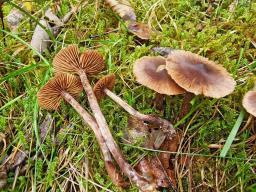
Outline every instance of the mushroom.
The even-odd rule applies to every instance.
[[[79,56],[79,48],[75,45],[71,45],[66,48],[62,49],[55,57],[53,61],[53,65],[56,72],[66,72],[71,73],[78,74],[81,80],[84,89],[87,95],[88,100],[94,116],[97,123],[100,131],[109,149],[116,161],[120,168],[142,191],[153,190],[155,187],[137,173],[125,159],[120,149],[116,143],[109,129],[106,121],[101,111],[98,103],[88,79],[87,75],[91,75],[96,74],[101,71],[104,67],[104,61],[102,56],[96,51],[86,51]]]
[[[139,119],[140,120],[148,122],[159,125],[162,129],[167,131],[171,134],[175,133],[175,131],[172,124],[168,121],[159,117],[150,115],[146,115],[139,112],[133,108],[127,103],[114,93],[111,90],[113,89],[115,82],[115,75],[113,74],[111,74],[104,77],[97,82],[94,87],[94,92],[97,99],[100,100],[105,96],[107,95],[108,96],[114,101],[118,104],[131,115]]]
[[[160,99],[162,95],[176,95],[181,94],[185,92],[185,90],[178,85],[168,74],[166,70],[165,71],[166,60],[164,57],[160,56],[145,56],[141,58],[137,60],[136,60],[133,68],[133,72],[136,78],[137,82],[155,91],[156,91],[156,98],[160,97]]]
[[[158,93],[168,95],[176,95],[181,94],[185,92],[185,90],[175,83],[175,82],[167,73],[165,69],[166,61],[164,57],[158,56],[145,56],[135,61],[133,69],[133,72],[136,78],[137,82],[157,92]]]
[[[244,95],[242,103],[244,108],[246,109],[246,111],[256,117],[256,91],[254,90],[250,90],[252,91],[249,91]]]
[[[189,92],[193,93],[197,95],[201,94],[208,97],[219,98],[223,97],[229,94],[234,90],[236,83],[235,81],[223,66],[217,64],[211,61],[206,58],[190,52],[181,50],[175,50],[167,57],[166,64],[166,69],[168,73],[177,84],[184,89]]]
[[[105,164],[107,170],[109,175],[114,183],[119,186],[125,186],[125,183],[120,174],[115,168],[111,155],[107,146],[100,132],[97,124],[92,116],[84,109],[81,106],[74,98],[74,97],[79,95],[82,90],[82,85],[80,81],[77,77],[73,75],[63,74],[57,74],[54,78],[50,79],[38,93],[37,95],[39,104],[42,108],[49,110],[56,110],[59,108],[60,104],[63,99],[71,105],[78,113],[83,119],[85,123],[86,123],[91,127],[94,132],[97,139],[102,152]]]
[[[195,54],[188,51],[178,50],[172,50],[168,56],[166,62],[166,69],[168,73],[178,85],[187,91],[185,94],[184,99],[180,113],[179,118],[183,117],[189,110],[189,102],[193,99],[193,94],[198,95],[200,94],[206,96],[216,98],[220,98],[225,96],[229,94],[234,90],[236,83],[234,80],[224,67],[213,62],[204,57]]]

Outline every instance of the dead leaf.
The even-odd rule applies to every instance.
[[[39,128],[40,130],[40,139],[41,143],[45,140],[46,136],[49,131],[50,129],[51,131],[53,119],[50,113],[47,113],[46,117],[45,118],[41,124]]]
[[[135,167],[138,172],[145,178],[150,182],[155,182],[154,180],[154,176],[152,170],[148,157],[144,157],[136,166],[137,167]]]
[[[174,51],[175,49],[168,47],[155,47],[150,50],[153,52],[159,54],[162,56],[166,57]]]
[[[132,21],[136,21],[136,15],[133,8],[128,0],[105,0],[108,5],[112,8],[112,10],[116,12],[123,20],[128,21],[128,20]]]
[[[24,16],[21,11],[15,8],[13,8],[7,16],[7,21],[8,27],[9,27],[11,31],[16,32],[18,27],[19,27],[20,22],[21,22],[24,17]]]
[[[17,153],[12,153],[10,156],[10,158],[7,163],[6,162],[7,168],[8,170],[16,168],[16,167],[22,165],[20,164],[24,163],[27,157],[27,153],[22,151],[18,151]]]
[[[168,179],[164,169],[157,157],[155,157],[151,159],[151,165],[152,171],[154,175],[156,181],[156,185],[159,187],[161,187],[166,188],[170,186],[170,183]]]
[[[51,24],[59,27],[63,26],[64,24],[59,17],[56,16],[50,8],[48,9],[47,9],[45,13],[45,17],[47,17],[47,18]]]
[[[143,40],[149,40],[153,33],[153,32],[150,27],[146,24],[133,21],[134,22],[129,22],[127,23],[128,31],[135,35],[136,36]]]
[[[115,185],[123,188],[127,188],[129,185],[129,183],[125,181],[120,173],[120,172],[113,163],[114,162],[105,162],[105,166],[109,175],[109,176]]]
[[[136,143],[138,141],[142,139],[144,139],[148,136],[148,132],[149,128],[148,128],[147,124],[144,123],[144,121],[142,121],[136,118],[137,117],[130,116],[128,120],[128,126],[125,133],[126,137],[127,140],[132,143]]]

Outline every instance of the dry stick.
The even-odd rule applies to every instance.
[[[104,139],[101,134],[101,133],[97,124],[91,115],[82,107],[81,106],[68,92],[63,91],[62,94],[63,98],[74,108],[87,124],[91,127],[95,134],[97,140],[98,140],[104,159],[105,164],[109,175],[114,183],[118,185],[120,184],[124,184],[124,180],[123,182],[121,175],[119,178],[119,174],[115,168],[114,164],[113,163],[111,155]]]
[[[109,149],[116,161],[122,171],[143,191],[151,191],[156,187],[138,174],[125,159],[120,149],[116,143],[109,129],[106,121],[101,111],[98,103],[93,91],[86,74],[83,70],[78,70],[78,74],[80,77],[83,86],[88,98],[89,103],[95,118],[98,124],[103,137],[104,138]]]
[[[175,134],[176,131],[175,130],[173,127],[173,125],[168,121],[159,117],[150,115],[146,115],[139,112],[133,108],[123,100],[114,93],[108,89],[106,87],[103,92],[107,95],[118,104],[123,108],[130,114],[136,117],[141,120],[145,121],[159,125],[160,125],[160,129],[161,128],[165,131],[171,134]]]

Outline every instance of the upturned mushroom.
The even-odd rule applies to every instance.
[[[166,61],[167,60],[163,57],[159,56],[145,56],[135,61],[133,68],[133,72],[136,78],[137,82],[157,92],[158,93],[168,95],[176,95],[181,94],[185,92],[185,90],[178,85],[167,73],[165,69]]]
[[[175,133],[175,131],[172,124],[168,121],[159,117],[151,115],[146,115],[139,112],[133,108],[127,103],[114,93],[112,91],[113,88],[115,83],[115,75],[113,74],[111,74],[104,77],[97,82],[94,87],[94,92],[96,96],[97,99],[100,100],[105,96],[107,95],[108,96],[114,101],[118,104],[126,111],[131,115],[143,121],[150,122],[148,123],[156,124],[161,128],[171,134]]]
[[[168,56],[166,62],[166,69],[168,73],[174,80],[178,85],[187,91],[185,94],[184,99],[180,113],[179,118],[183,117],[189,110],[189,102],[193,99],[193,94],[197,95],[201,95],[214,98],[219,98],[224,97],[229,94],[234,90],[236,83],[235,81],[223,66],[219,65],[214,62],[209,60],[206,58],[190,52],[182,50],[172,50]]]
[[[192,93],[196,95],[200,94],[205,96],[215,98],[219,98],[224,97],[229,94],[232,93],[235,87],[236,83],[235,81],[223,66],[219,65],[214,62],[209,60],[206,58],[190,52],[181,50],[174,50],[168,56],[166,62],[166,69],[168,73],[175,82],[181,87],[187,91]]]
[[[244,95],[242,103],[244,108],[246,109],[246,111],[256,117],[256,91],[254,90],[250,90],[252,91],[249,91]]]
[[[79,75],[84,89],[87,95],[88,100],[94,116],[97,123],[100,131],[109,149],[116,161],[122,171],[143,191],[152,191],[155,187],[137,173],[125,159],[119,147],[116,143],[109,129],[106,121],[101,111],[98,103],[88,79],[87,75],[91,75],[99,73],[105,67],[103,57],[96,51],[86,51],[80,55],[78,47],[75,45],[71,45],[66,48],[62,49],[55,57],[53,61],[53,65],[56,72],[69,73],[73,73]]]
[[[100,132],[97,124],[92,116],[83,108],[81,106],[74,98],[74,97],[79,95],[82,91],[82,85],[78,77],[73,75],[63,74],[57,74],[54,78],[50,79],[38,93],[37,95],[39,104],[42,108],[49,110],[56,110],[59,108],[60,104],[63,99],[71,105],[78,113],[83,119],[85,123],[86,123],[91,127],[94,132],[102,152],[105,164],[107,170],[109,175],[114,183],[119,186],[125,186],[125,182],[118,171],[115,168],[111,155],[107,146]]]
[[[135,61],[133,69],[133,72],[136,78],[137,82],[155,91],[156,91],[156,98],[161,98],[165,96],[163,95],[177,95],[185,93],[186,91],[177,84],[168,74],[165,68],[166,66],[166,58],[165,58],[161,56],[145,56]],[[184,111],[183,107],[182,106],[180,114]],[[184,103],[186,102],[186,97],[183,102]],[[184,104],[182,105],[185,106]]]

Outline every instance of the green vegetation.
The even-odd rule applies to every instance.
[[[191,162],[189,168],[191,176],[184,172],[189,169],[180,166],[174,167],[178,177],[178,183],[180,190],[188,191],[191,184],[198,191],[256,191],[256,145],[254,120],[246,113],[233,143],[225,158],[219,158],[221,149],[208,148],[210,144],[224,145],[240,113],[243,109],[241,103],[242,97],[253,85],[256,61],[256,1],[240,0],[236,5],[233,0],[206,2],[207,1],[167,0],[131,0],[139,21],[151,24],[153,28],[161,32],[148,42],[141,43],[133,35],[129,34],[123,21],[110,9],[106,6],[103,0],[90,0],[86,6],[67,23],[48,50],[42,56],[29,46],[36,22],[32,21],[26,16],[15,35],[4,30],[7,46],[5,46],[1,35],[0,51],[0,132],[6,134],[7,148],[5,152],[0,158],[0,165],[5,156],[15,150],[27,151],[28,157],[24,173],[18,177],[13,190],[12,186],[15,178],[14,172],[8,172],[8,186],[2,191],[60,191],[70,189],[77,183],[76,190],[101,191],[97,184],[112,191],[120,191],[111,181],[106,174],[98,145],[92,131],[84,125],[78,114],[68,105],[63,104],[59,111],[51,113],[53,120],[52,129],[49,129],[45,141],[40,144],[39,127],[48,112],[38,107],[36,95],[38,91],[53,74],[52,63],[53,56],[63,47],[73,43],[78,44],[82,51],[87,48],[96,48],[104,55],[106,63],[106,70],[91,79],[94,84],[100,77],[109,73],[116,73],[117,81],[114,91],[116,93],[141,112],[158,114],[174,123],[180,108],[183,96],[166,97],[164,113],[153,108],[154,92],[136,83],[132,70],[134,61],[142,56],[151,54],[150,49],[157,46],[177,48],[197,53],[221,64],[232,74],[236,81],[237,85],[234,93],[222,99],[212,99],[196,96],[193,101],[192,112],[184,119],[179,122],[177,129],[184,130],[183,141],[177,154],[189,154]],[[124,140],[129,115],[111,100],[107,98],[101,102],[101,107],[114,136],[130,163],[136,163],[145,149],[141,149],[138,145],[127,145]],[[40,18],[40,13],[35,12],[55,2],[53,1],[34,1],[34,18]],[[68,10],[71,1],[64,0],[61,9],[60,15],[64,15]],[[84,94],[78,101],[89,110],[88,104]],[[7,3],[2,7],[6,16],[12,7]],[[123,191],[138,191],[135,187]],[[115,32],[105,33],[114,29],[119,29]],[[72,0],[74,4],[78,1]]]

